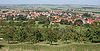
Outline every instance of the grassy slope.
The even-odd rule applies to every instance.
[[[31,50],[38,51],[99,51],[100,49],[100,43],[99,45],[95,44],[97,45],[93,44],[88,45],[84,44],[75,44],[63,46],[56,45],[58,46],[50,45],[52,46],[48,45],[50,46],[36,45],[35,45],[29,44],[31,45],[10,45],[6,47],[1,48],[4,49],[11,51],[23,51],[27,50],[27,51]]]
[[[7,44],[4,42],[0,42],[0,44],[6,45],[4,47],[3,46],[1,50],[0,48],[0,51],[99,51],[100,49],[100,44],[66,44],[54,45],[44,44],[40,43],[36,44]]]

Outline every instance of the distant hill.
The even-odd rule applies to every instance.
[[[100,8],[96,7],[81,7],[84,9],[100,9]]]
[[[99,4],[98,6],[96,5],[85,5],[73,4],[0,4],[0,6],[4,6],[17,7],[73,7],[71,8],[76,7],[88,8],[99,7],[100,8]]]

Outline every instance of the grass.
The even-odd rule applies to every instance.
[[[0,13],[2,13],[1,10]]]
[[[24,50],[29,51],[33,51],[31,50],[36,51],[99,51],[100,49],[100,45],[94,45],[90,44],[92,45],[79,44],[75,44],[63,46],[52,46],[54,45],[49,46],[35,45],[29,44],[31,45],[10,45],[6,47],[1,48],[4,49],[8,49],[8,51],[26,51]]]
[[[49,45],[49,44],[43,44],[44,42],[43,43],[41,42],[41,43],[37,43],[37,44],[25,44],[25,43],[21,43],[21,44],[7,44],[5,42],[4,43],[2,42],[2,43],[0,43],[2,45],[2,43],[3,43],[4,47],[2,46],[2,48],[0,49],[0,51],[100,51],[100,44],[92,44],[90,43],[90,44],[59,44],[59,45]],[[5,44],[6,44],[6,45]]]
[[[39,28],[44,28],[43,25],[44,24],[38,24],[38,22],[36,22],[36,27],[38,25]],[[70,26],[68,25],[59,25],[59,28],[63,28],[67,26]],[[49,27],[47,28],[50,28],[50,24]],[[54,27],[53,26],[53,28],[54,28]]]

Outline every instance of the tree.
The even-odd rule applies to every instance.
[[[36,43],[40,41],[42,36],[42,34],[40,30],[41,29],[30,27],[31,26],[27,26],[26,28],[25,26],[26,37],[27,35],[26,41],[33,42],[31,43]]]
[[[28,25],[35,25],[35,20],[31,19],[28,20]]]
[[[55,30],[48,30],[44,32],[43,37],[44,39],[50,42],[51,45],[53,43],[51,42],[56,42],[58,38],[57,33]]]
[[[100,42],[100,29],[96,28],[92,28],[88,29],[86,33],[86,38],[87,36],[88,41],[95,42]]]
[[[10,40],[11,41],[15,40],[16,34],[16,28],[14,27],[10,27],[6,29],[5,32],[4,39],[8,41],[8,44]]]
[[[66,20],[62,19],[60,22],[60,24],[68,24],[68,20]]]
[[[2,26],[2,27],[7,25],[7,22],[2,20],[0,20],[0,26]]]
[[[47,29],[49,27],[49,23],[47,22],[45,22],[43,26],[44,28],[46,25]]]
[[[55,22],[54,27],[56,27],[56,29],[60,26],[58,25],[60,24],[56,23]]]
[[[46,27],[48,28],[50,23],[49,18],[47,18],[44,23],[43,27],[47,26]]]
[[[41,24],[50,23],[50,22],[49,18],[48,18],[44,16],[45,17],[40,17],[39,20],[39,22],[37,23]]]
[[[19,27],[16,32],[16,40],[19,42],[25,42],[26,38],[27,38],[25,29],[21,27]]]
[[[61,38],[61,40],[65,41],[70,40],[71,40],[71,32],[67,32],[67,33],[62,35]]]
[[[17,20],[20,21],[25,21],[26,19],[27,18],[22,15],[18,15]]]
[[[87,28],[81,26],[77,26],[76,28],[75,26],[75,33],[73,34],[74,38],[74,39],[76,42],[80,42],[87,41],[86,34],[85,34],[87,30]]]
[[[100,22],[99,21],[95,21],[91,24],[94,26],[99,26],[100,24]]]
[[[75,25],[81,26],[83,23],[83,21],[81,20],[76,20],[74,24]]]
[[[9,15],[7,16],[7,20],[13,20],[13,17]]]
[[[72,25],[72,22],[70,21],[69,20],[68,25]]]
[[[87,13],[84,13],[83,16],[90,17],[91,17],[91,15]]]
[[[10,26],[14,26],[15,24],[14,23],[16,22],[12,21],[11,21],[7,24]]]

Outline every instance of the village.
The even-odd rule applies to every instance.
[[[65,11],[59,10],[60,11],[56,10],[46,10],[48,11],[34,10],[33,8],[29,9],[24,9],[26,8],[20,9],[14,9],[10,8],[6,8],[4,9],[0,9],[0,20],[4,20],[8,21],[11,20],[15,21],[19,18],[24,19],[23,21],[30,19],[32,19],[38,21],[40,20],[38,19],[44,17],[49,18],[50,22],[50,24],[60,23],[62,19],[63,20],[67,20],[69,22],[73,23],[74,25],[75,21],[80,20],[82,20],[82,24],[91,24],[96,21],[99,21],[100,19],[100,17],[95,17],[90,14],[86,13],[82,14],[76,13],[74,13],[72,9],[66,9]],[[22,17],[23,18],[20,17],[21,15]],[[36,20],[37,19],[39,20]]]

